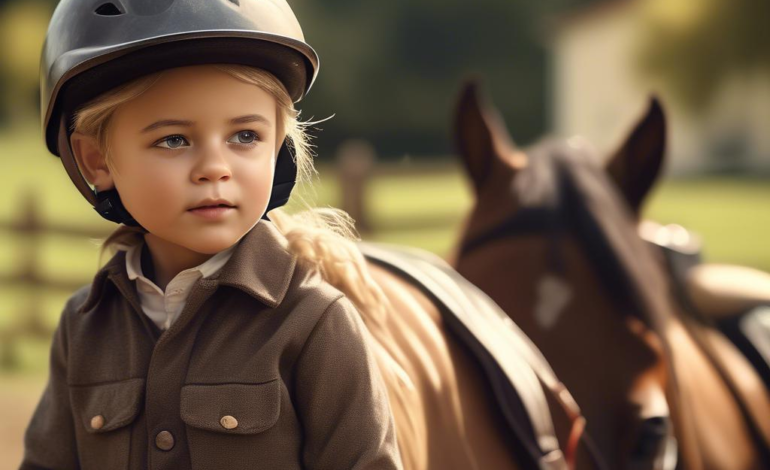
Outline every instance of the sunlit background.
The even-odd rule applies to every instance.
[[[322,67],[317,83],[302,105],[302,118],[315,120],[335,115],[315,132],[321,178],[317,190],[317,203],[343,206],[360,219],[363,238],[422,247],[442,255],[450,250],[465,212],[472,206],[471,194],[454,156],[451,115],[462,79],[471,75],[482,79],[487,93],[502,111],[514,140],[523,147],[546,135],[582,135],[608,156],[643,112],[651,92],[660,97],[670,119],[666,175],[646,207],[646,216],[661,222],[681,224],[701,236],[707,261],[740,264],[770,271],[770,210],[770,36],[765,33],[770,4],[765,0],[554,0],[547,2],[520,0],[392,0],[384,2],[290,0],[303,26],[307,40],[320,53]],[[59,160],[46,152],[40,132],[38,85],[39,54],[55,0],[0,0],[0,201],[0,380],[0,470],[16,468],[22,456],[21,437],[45,383],[51,333],[67,297],[79,286],[88,283],[98,266],[98,238],[113,228],[92,210],[68,179]],[[342,162],[355,163],[369,174],[359,190],[339,186]]]

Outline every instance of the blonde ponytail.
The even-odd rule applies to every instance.
[[[325,280],[344,293],[361,312],[366,312],[364,319],[371,328],[374,323],[382,327],[389,303],[382,290],[372,279],[363,256],[353,240],[353,220],[343,211],[333,208],[310,208],[302,212],[290,215],[279,209],[270,212],[270,218],[288,241],[288,249],[303,262],[308,263],[317,269]]]

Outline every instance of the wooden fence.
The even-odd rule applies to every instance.
[[[85,279],[73,279],[69,276],[61,279],[54,279],[43,276],[40,271],[41,245],[39,241],[44,235],[54,235],[75,238],[105,238],[109,233],[81,228],[47,223],[43,221],[38,200],[34,193],[29,193],[22,200],[22,206],[18,217],[11,221],[0,221],[0,231],[10,233],[21,243],[14,243],[14,248],[18,247],[18,257],[20,261],[12,272],[0,272],[0,284],[5,286],[31,288],[33,293],[26,300],[24,311],[16,312],[10,326],[0,330],[0,369],[14,369],[18,366],[17,344],[24,339],[31,338],[50,340],[52,332],[51,326],[45,322],[42,307],[41,296],[34,294],[43,290],[58,290],[72,292],[89,281]]]

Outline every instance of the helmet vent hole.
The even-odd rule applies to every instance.
[[[95,13],[101,16],[116,16],[124,14],[119,8],[112,3],[105,3],[96,8]]]
[[[231,3],[237,6],[240,6],[240,1],[238,0],[227,0]]]

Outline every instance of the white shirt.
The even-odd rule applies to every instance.
[[[141,265],[141,253],[144,242],[132,246],[118,245],[118,249],[126,252],[126,267],[128,278],[135,282],[142,309],[145,314],[162,330],[167,330],[178,317],[183,309],[194,284],[201,278],[207,278],[219,271],[230,258],[237,244],[216,254],[200,265],[180,272],[168,283],[165,293],[154,283],[143,275]]]

